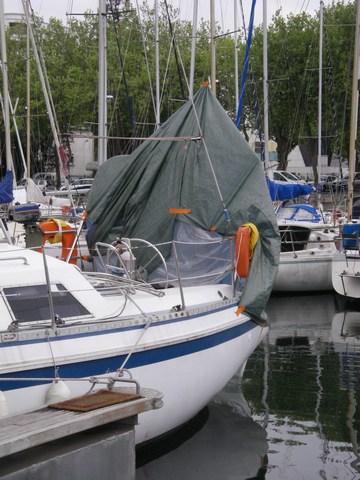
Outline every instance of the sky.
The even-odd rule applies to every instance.
[[[72,13],[82,13],[89,9],[96,12],[99,4],[99,0],[30,0],[33,11],[47,20],[50,16],[58,17],[66,24],[67,14]],[[283,16],[287,16],[290,12],[297,14],[305,11],[313,16],[320,9],[320,0],[257,0],[255,11],[255,24],[263,23],[263,5],[265,1],[267,5],[267,14],[268,24],[278,8],[281,8]],[[239,12],[240,0],[215,0],[216,20],[222,27],[223,31],[232,31],[234,28],[234,2],[237,6],[237,11]],[[193,16],[193,0],[168,0],[168,3],[180,9],[180,14],[181,18],[191,20]],[[210,15],[210,0],[198,0],[198,17],[209,21]],[[22,0],[4,0],[4,7],[5,13],[22,12]],[[244,11],[246,26],[249,22],[251,0],[242,0]],[[325,6],[330,4],[332,0],[323,0]],[[148,0],[150,6],[153,0]],[[133,0],[133,4],[136,5],[136,0]]]

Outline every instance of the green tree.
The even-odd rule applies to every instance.
[[[269,98],[269,117],[270,137],[278,143],[279,169],[286,169],[289,153],[297,145],[306,143],[313,146],[311,153],[315,163],[317,134],[319,31],[319,17],[305,14],[290,15],[285,19],[279,13],[273,17],[268,29]],[[154,10],[145,2],[142,6],[140,17],[129,1],[116,13],[109,8],[107,19],[108,92],[111,98],[108,104],[108,151],[110,156],[131,151],[139,143],[132,138],[149,136],[155,129],[155,41]],[[97,136],[98,106],[98,17],[90,12],[81,19],[73,18],[66,27],[56,18],[46,24],[39,18],[34,26],[38,47],[43,55],[59,126],[59,132],[70,148],[69,135],[74,129],[89,129]],[[323,125],[332,150],[340,157],[347,157],[350,105],[351,77],[353,50],[355,2],[337,1],[325,9],[324,58]],[[179,12],[163,3],[159,13],[159,66],[161,106],[160,119],[162,123],[187,100],[191,56],[192,29],[191,22],[179,20]],[[33,54],[31,54],[31,154],[34,170],[51,168],[55,160],[54,147],[48,116]],[[26,144],[26,30],[24,25],[18,24],[7,30],[8,67],[11,99],[17,103],[16,117],[24,149]],[[263,109],[263,34],[261,26],[255,28],[251,50],[251,62],[254,84],[248,72],[241,128],[246,137],[251,131],[259,133],[258,116],[253,103],[254,88],[261,116]],[[216,31],[216,71],[218,99],[232,118],[236,116],[235,93],[234,46],[233,35],[224,35],[218,25]],[[194,84],[195,92],[211,75],[210,39],[209,22],[201,21],[197,33]],[[245,42],[243,37],[237,45],[240,71],[244,60]],[[14,153],[18,151],[14,141]]]
[[[314,68],[312,51],[316,50],[316,35],[317,25],[315,19],[304,13],[296,16],[290,14],[286,20],[278,14],[274,16],[268,30],[268,67],[269,136],[277,142],[279,169],[286,170],[288,154],[298,145],[299,132],[304,125],[308,135],[311,135],[311,128],[316,119],[316,108],[317,88],[314,79],[306,75]],[[262,106],[263,103],[262,76],[263,68],[262,62],[263,42],[263,34],[262,27],[258,27],[254,33],[252,52],[252,57],[255,79],[257,79],[256,90]],[[254,119],[251,123],[255,130]]]
[[[308,14],[290,15],[285,19],[277,12],[268,28],[268,49],[269,137],[277,142],[278,162],[278,169],[286,170],[288,162],[288,154],[298,145],[304,145],[315,169],[317,160],[318,116],[319,34],[319,18]],[[339,1],[324,9],[323,72],[322,136],[323,140],[323,154],[328,153],[330,160],[332,151],[340,158],[347,157],[348,147],[347,134],[349,122],[349,97],[351,89],[351,73],[352,66],[355,12],[354,3]],[[261,26],[255,29],[251,57],[257,82],[256,89],[261,105],[263,101],[262,78],[262,68],[263,32]],[[255,115],[251,107],[250,86],[248,86],[247,120],[252,130],[256,130]]]

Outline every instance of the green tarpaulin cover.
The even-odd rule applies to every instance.
[[[260,238],[253,257],[241,302],[246,305],[245,311],[255,318],[260,318],[268,299],[277,270],[280,250],[280,242],[276,219],[266,183],[263,167],[259,159],[251,149],[209,88],[204,86],[172,116],[147,140],[130,155],[110,158],[98,170],[89,197],[87,207],[89,230],[87,240],[91,251],[97,241],[110,243],[118,237],[142,238],[154,244],[172,241],[176,222],[182,222],[203,230],[226,236],[235,235],[239,226],[247,222],[255,223],[259,231]],[[171,209],[175,209],[189,213],[170,213]],[[170,246],[165,255],[170,254]]]

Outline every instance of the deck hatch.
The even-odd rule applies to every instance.
[[[47,285],[44,284],[40,285],[34,285],[4,288],[3,293],[12,311],[14,318],[19,322],[28,322],[50,320],[51,316],[50,312]],[[89,316],[90,312],[61,284],[51,284],[51,293],[55,312],[61,319],[85,316]]]

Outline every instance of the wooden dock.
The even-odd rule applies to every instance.
[[[120,438],[122,434],[117,434],[116,452],[124,454],[117,456],[130,458],[121,458],[122,467],[128,472],[135,472],[134,458],[135,454],[134,426],[137,422],[137,416],[141,413],[162,407],[162,393],[149,389],[140,389],[141,398],[137,398],[133,400],[82,412],[50,408],[46,407],[42,409],[0,419],[0,478],[25,478],[21,472],[15,477],[12,469],[10,475],[7,466],[16,462],[7,461],[15,454],[17,459],[19,454],[26,458],[27,452],[31,449],[31,462],[36,461],[33,453],[37,447],[46,445],[47,449],[41,448],[41,453],[49,449],[49,445],[53,446],[52,442],[62,439],[67,446],[81,433],[89,431],[96,431],[96,427],[120,425],[124,432],[122,444]],[[105,448],[97,439],[92,444],[92,456]],[[62,469],[63,463],[59,463],[53,467],[55,472],[55,478],[61,478],[64,473]],[[60,454],[56,451],[46,461],[50,464],[56,456],[60,458],[62,454],[59,449]],[[70,462],[77,463],[76,453],[77,447],[73,447],[71,451],[73,458]],[[46,468],[46,475],[42,477],[40,471],[36,478],[44,478],[49,474],[49,464]],[[120,477],[126,479],[134,478],[132,474],[125,474]],[[90,478],[87,472],[83,477],[76,478]],[[42,458],[38,465],[45,464]],[[98,455],[98,462],[103,462],[99,457],[104,455]],[[104,477],[112,478],[111,474]],[[91,438],[89,433],[86,438]],[[129,432],[132,438],[130,442]],[[105,462],[105,473],[107,467]]]
[[[142,398],[97,409],[86,412],[81,412],[62,410],[55,410],[47,407],[43,409],[5,418],[0,420],[0,458],[43,444],[93,428],[102,425],[136,416],[143,412],[157,408],[162,395],[156,391],[148,389],[142,389],[140,392]]]

